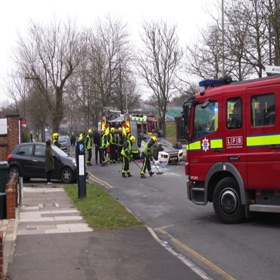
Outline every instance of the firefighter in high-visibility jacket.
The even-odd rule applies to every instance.
[[[92,131],[93,130],[89,129],[86,137],[85,144],[87,155],[87,162],[86,162],[88,166],[91,166],[92,165],[91,161],[92,155],[92,145],[93,141],[92,136]]]
[[[154,144],[155,144],[157,140],[156,136],[154,136],[147,142],[149,143],[145,144],[141,152],[144,158],[144,161],[141,170],[140,174],[141,178],[146,178],[145,174],[146,170],[147,169],[150,176],[151,176],[155,173],[151,171],[151,165],[150,161],[153,160],[154,154]]]
[[[124,178],[128,177],[132,177],[132,175],[130,174],[129,163],[130,159],[131,161],[132,155],[132,146],[134,142],[135,144],[135,137],[133,136],[131,136],[128,141],[125,142],[123,148],[121,152],[123,160],[122,167],[122,177]],[[127,173],[127,177],[126,175]]]
[[[100,151],[101,161],[101,165],[104,166],[107,164],[106,156],[106,152],[108,145],[107,135],[105,134],[104,130],[101,130],[101,142]]]
[[[53,133],[52,137],[53,135],[53,145],[55,145],[60,148],[61,145],[60,144],[58,140],[59,138],[59,134],[57,133]]]
[[[124,141],[124,137],[122,131],[122,127],[120,127],[118,128],[117,141],[117,160],[119,163],[122,159],[121,152],[123,147]]]

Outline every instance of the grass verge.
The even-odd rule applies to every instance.
[[[122,205],[115,199],[110,195],[101,187],[97,185],[87,184],[86,193],[86,197],[82,199],[78,198],[78,189],[77,185],[68,185],[64,187],[65,190],[68,195],[89,225],[92,228],[96,230],[117,229],[127,227],[141,227],[145,225],[141,222],[133,215]]]

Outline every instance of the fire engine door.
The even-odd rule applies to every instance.
[[[246,105],[247,107],[245,111],[247,115],[247,134],[246,138],[247,150],[247,161],[248,189],[271,189],[280,188],[280,121],[279,116],[280,102],[279,98],[280,92],[280,85],[269,85],[271,86],[258,87],[248,89],[247,92]]]
[[[191,125],[192,131],[190,131],[192,136],[192,140],[188,147],[188,155],[190,167],[190,175],[192,180],[204,181],[206,177],[208,171],[215,162],[220,161],[222,156],[223,146],[221,132],[222,127],[220,121],[222,114],[220,111],[221,109],[221,103],[222,97],[218,95],[215,100],[209,102],[206,107],[204,103],[197,104],[194,109],[193,124]]]

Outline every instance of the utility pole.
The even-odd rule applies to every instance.
[[[222,11],[222,74],[224,78],[225,75],[225,62],[224,47],[224,0],[220,0],[222,1],[221,5]]]

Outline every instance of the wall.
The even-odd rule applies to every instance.
[[[7,156],[11,153],[16,144],[18,144],[20,139],[19,135],[20,135],[19,115],[8,115],[6,116],[7,120],[7,124],[8,128],[7,130],[7,134],[1,135],[0,136],[0,161],[5,161],[7,160]]]

